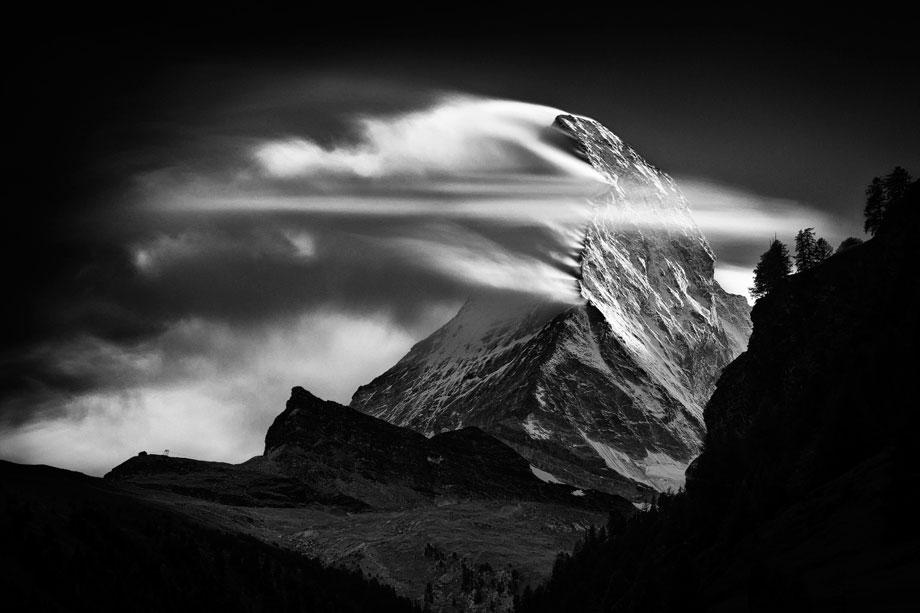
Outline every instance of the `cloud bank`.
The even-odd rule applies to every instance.
[[[695,221],[712,245],[717,256],[715,271],[716,279],[728,291],[745,296],[751,302],[749,289],[753,284],[753,268],[761,254],[766,251],[775,236],[792,248],[796,231],[813,226],[819,236],[824,237],[834,246],[849,235],[837,219],[808,204],[788,199],[764,196],[742,189],[692,177],[679,177],[677,181],[688,200]]]
[[[599,180],[592,169],[545,138],[545,134],[560,110],[549,107],[512,101],[482,99],[463,96],[453,96],[441,100],[435,107],[394,117],[360,117],[355,120],[359,142],[325,147],[311,139],[291,138],[265,142],[256,148],[254,155],[267,176],[279,178],[304,178],[313,181],[336,177],[350,177],[393,180],[398,178],[427,177],[501,176],[564,175]]]
[[[296,115],[277,138],[255,138],[248,123],[216,133],[213,126],[201,126],[188,149],[177,149],[170,161],[138,169],[128,198],[104,202],[80,235],[73,271],[58,287],[38,339],[4,356],[3,400],[0,404],[0,444],[5,458],[27,462],[41,461],[99,474],[141,449],[238,462],[261,451],[261,438],[293,385],[305,385],[321,396],[347,403],[354,389],[380,373],[446,320],[473,294],[536,294],[547,300],[578,301],[573,274],[580,227],[589,212],[585,198],[599,188],[592,169],[544,137],[558,110],[536,105],[450,96],[426,110],[413,109],[376,116],[356,115],[336,140],[300,133]]]

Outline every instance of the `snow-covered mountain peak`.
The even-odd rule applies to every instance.
[[[625,188],[620,187],[620,181],[630,179],[648,182],[663,195],[676,190],[671,179],[653,167],[619,137],[595,120],[585,117],[573,115],[559,115],[555,120],[553,126],[571,138],[573,142],[573,153],[588,163],[605,179],[616,188],[620,196],[626,196]]]
[[[559,115],[548,128],[567,139],[568,149],[595,170],[607,186],[590,199],[592,215],[583,231],[577,274],[583,305],[552,304],[532,299],[473,298],[449,323],[418,344],[397,365],[355,393],[351,405],[373,415],[432,434],[469,425],[479,425],[513,446],[540,470],[568,483],[641,497],[647,488],[672,489],[682,484],[683,470],[699,451],[703,434],[702,409],[720,369],[744,349],[750,327],[747,304],[742,297],[729,295],[713,280],[714,256],[676,183],[597,121],[572,115]]]

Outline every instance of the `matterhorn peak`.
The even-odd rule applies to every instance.
[[[511,304],[491,298],[472,299],[449,322],[415,347],[395,366],[356,392],[350,405],[372,415],[430,435],[475,424],[509,444],[541,470],[566,483],[640,497],[651,489],[668,490],[682,486],[685,467],[699,452],[704,431],[702,408],[722,367],[744,350],[750,329],[748,303],[741,297],[727,294],[714,279],[714,253],[692,218],[690,207],[672,178],[652,165],[615,134],[593,119],[563,114],[548,127],[565,139],[571,153],[590,165],[602,181],[603,188],[589,200],[593,211],[583,231],[576,275],[583,303],[575,305],[552,304],[533,298]]]

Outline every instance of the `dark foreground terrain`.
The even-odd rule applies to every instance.
[[[294,388],[286,407],[267,432],[265,454],[238,465],[142,453],[113,469],[103,480],[43,466],[2,465],[2,520],[10,545],[3,548],[5,593],[32,610],[81,610],[384,611],[417,607],[445,611],[509,611],[524,585],[537,583],[548,575],[556,552],[572,547],[593,525],[601,525],[611,513],[625,516],[636,512],[632,504],[616,496],[542,481],[514,449],[473,427],[428,438]]]
[[[0,552],[0,586],[5,610],[12,611],[396,611],[413,611],[412,601],[397,597],[393,589],[365,579],[357,572],[325,567],[315,560],[246,535],[203,525],[167,506],[142,501],[99,479],[59,469],[0,462],[0,524],[4,539]]]
[[[915,182],[907,197],[891,209],[885,225],[871,242],[836,255],[818,267],[795,276],[756,304],[752,315],[754,327],[748,350],[726,368],[705,411],[707,434],[704,452],[688,469],[686,493],[662,497],[656,509],[624,521],[619,519],[578,547],[574,555],[559,557],[550,582],[523,598],[522,611],[882,611],[915,610],[920,599],[920,542],[911,497],[920,476],[915,442],[918,423],[916,380],[920,369],[920,278],[915,241],[920,232],[920,190]]]

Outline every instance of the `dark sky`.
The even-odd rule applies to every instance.
[[[155,218],[136,204],[139,185],[182,183],[184,195],[203,177],[211,187],[233,183],[234,152],[252,140],[302,137],[325,146],[354,138],[354,114],[381,116],[427,109],[444,91],[544,105],[596,118],[679,181],[725,267],[743,276],[773,232],[788,240],[796,226],[811,224],[834,241],[861,233],[861,192],[870,179],[898,164],[920,174],[920,96],[916,24],[890,11],[808,15],[799,7],[773,5],[769,11],[705,14],[696,9],[619,9],[602,15],[585,6],[551,8],[464,5],[413,12],[383,5],[369,12],[351,5],[338,11],[233,3],[209,11],[167,2],[127,16],[91,9],[33,13],[13,26],[22,36],[6,40],[7,171],[3,241],[3,365],[0,425],[5,458],[64,464],[99,473],[137,445],[167,445],[176,431],[206,432],[218,443],[186,447],[187,454],[237,460],[257,451],[263,430],[290,385],[305,383],[341,401],[446,318],[480,275],[406,263],[407,253],[430,259],[433,249],[469,266],[504,271],[555,240],[538,227],[501,232],[486,218],[433,222],[427,218],[336,215],[297,221],[289,215],[245,212],[212,217],[195,213]],[[718,234],[724,223],[700,220],[726,214],[726,206],[750,216],[749,232]],[[151,268],[150,253],[186,263]],[[337,380],[321,370],[338,360],[346,375]],[[253,408],[271,387],[271,403]],[[279,251],[279,240],[295,247],[298,253]],[[494,247],[500,258],[475,259]],[[87,442],[67,456],[77,437]]]

